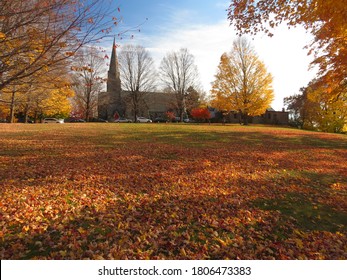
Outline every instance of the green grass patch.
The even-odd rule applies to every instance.
[[[267,200],[266,199],[262,199],[254,201],[253,205],[263,210],[279,210],[283,216],[289,218],[294,218],[299,229],[306,231],[316,230],[333,232],[340,231],[347,231],[347,214],[342,212],[337,211],[326,205],[312,202],[305,196],[301,194],[287,193],[284,198]]]

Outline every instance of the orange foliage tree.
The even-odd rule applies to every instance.
[[[208,108],[193,108],[190,113],[191,115],[194,119],[203,121],[204,120],[209,120],[211,118],[211,114]]]
[[[174,112],[170,111],[168,111],[167,113],[166,111],[166,116],[168,120],[173,121],[175,120],[176,116]]]

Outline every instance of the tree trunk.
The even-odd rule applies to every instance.
[[[27,105],[24,110],[24,123],[28,123],[28,112]]]
[[[248,125],[248,113],[244,113],[243,116],[243,125]]]
[[[15,105],[15,88],[14,86],[11,98],[10,109],[10,121],[8,122],[13,123],[14,123],[14,119]]]
[[[91,99],[90,101],[91,97],[91,88],[88,88],[87,91],[86,109],[85,119],[88,123],[90,119],[90,107]]]
[[[133,102],[134,118],[134,122],[137,122],[138,114],[138,92],[136,91],[132,93],[133,97],[132,95]]]

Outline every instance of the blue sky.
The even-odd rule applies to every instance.
[[[204,24],[215,23],[218,19],[223,18],[227,15],[225,9],[227,6],[227,1],[199,0],[177,0],[172,1],[166,0],[162,1],[156,0],[139,1],[133,0],[124,0],[119,2],[122,14],[124,15],[124,21],[130,25],[135,25],[143,19],[148,18],[149,22],[143,26],[143,30],[149,33],[156,33],[162,31],[166,27],[177,27],[176,24]]]
[[[180,0],[172,1],[166,0],[162,1],[156,0],[124,0],[113,2],[120,7],[120,13],[123,19],[115,33],[143,24],[139,27],[140,31],[130,31],[123,35],[121,39],[117,37],[117,43],[121,46],[128,43],[141,45],[148,49],[155,61],[157,67],[159,67],[160,61],[167,52],[175,51],[182,47],[186,47],[194,55],[196,64],[198,66],[202,87],[208,93],[219,63],[220,56],[225,52],[230,51],[233,41],[236,37],[236,32],[227,20],[227,9],[229,1],[223,0]],[[275,36],[270,38],[260,33],[254,38],[250,38],[260,59],[264,62],[268,69],[274,77],[273,85],[275,94],[275,99],[272,106],[279,111],[283,106],[283,98],[299,92],[300,87],[306,86],[309,81],[314,77],[315,71],[308,71],[309,62],[313,59],[306,55],[307,51],[302,48],[310,42],[311,36],[300,27],[289,30],[283,25],[274,32]],[[103,46],[110,52],[112,43],[112,38],[102,41]]]
[[[140,24],[140,30],[147,36],[170,36],[170,30],[184,29],[192,25],[214,24],[222,19],[226,19],[226,10],[228,1],[217,1],[209,0],[205,1],[191,0],[180,0],[172,1],[166,0],[162,1],[156,0],[123,0],[121,1],[114,1],[115,5],[119,6],[121,11],[117,18],[120,14],[123,19],[118,30],[115,30],[115,33],[120,32],[129,28],[136,27]],[[123,40],[129,38],[134,34],[138,41],[139,39],[137,32],[128,32],[123,35]]]

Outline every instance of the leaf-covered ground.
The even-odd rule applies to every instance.
[[[347,136],[308,132],[282,128],[205,125],[133,124],[59,124],[15,125],[1,124],[0,129],[0,259],[347,259],[346,237],[347,223]]]

